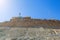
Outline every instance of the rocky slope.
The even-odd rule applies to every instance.
[[[43,19],[45,20],[39,19],[35,19],[28,17],[12,17],[14,18],[10,19],[10,21],[7,21],[0,23],[0,40],[60,40],[60,21],[58,20],[49,20]]]
[[[19,27],[21,26],[22,27],[33,27],[37,26],[38,27],[51,28],[60,28],[60,21],[58,20],[49,20],[43,19],[45,20],[39,19],[35,19],[28,17],[12,17],[14,18],[10,19],[10,21],[5,21],[7,22],[0,23],[0,26],[5,26],[16,27],[14,26]]]
[[[9,28],[11,27],[0,27],[0,40],[60,40],[60,29],[44,29],[43,27],[37,28],[25,28],[15,27]]]

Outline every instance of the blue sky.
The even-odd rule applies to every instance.
[[[46,19],[55,19],[60,20],[60,0],[4,0],[2,1],[0,0],[0,22],[3,21],[7,21],[11,19],[11,18],[15,16],[19,16],[19,12],[21,12],[21,16],[31,16],[33,18]]]

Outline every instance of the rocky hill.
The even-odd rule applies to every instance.
[[[0,23],[0,40],[60,40],[60,21],[58,20],[49,20],[43,19],[45,20],[40,19],[36,19],[29,17],[12,17],[14,18],[10,19],[10,21],[7,21]],[[22,27],[23,27],[23,28],[22,29]]]
[[[15,27],[36,27],[36,25],[38,29],[38,27],[51,28],[60,28],[60,20],[50,20],[42,19],[44,20],[40,19],[36,19],[29,17],[12,17],[14,18],[10,19],[10,21],[8,21],[0,23],[0,26],[4,26]]]

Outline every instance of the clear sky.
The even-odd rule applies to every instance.
[[[19,16],[19,12],[21,12],[21,16],[31,16],[33,18],[48,19],[55,19],[60,20],[60,0],[0,0],[0,22],[3,21],[9,20],[10,19],[15,16]]]

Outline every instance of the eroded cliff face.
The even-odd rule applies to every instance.
[[[51,28],[60,28],[60,21],[58,20],[45,20],[39,19],[35,19],[28,17],[21,17],[23,18],[18,17],[14,17],[11,19],[9,20],[11,21],[0,23],[0,26],[5,26],[16,27],[14,26],[18,27],[22,26],[20,27],[29,27],[27,26],[32,27],[38,26],[36,27],[38,27]]]

